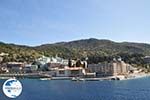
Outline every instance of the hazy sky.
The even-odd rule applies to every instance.
[[[13,43],[31,45],[39,45],[45,43],[51,43],[63,41],[69,41],[73,40],[89,38],[108,39],[116,41],[124,41],[143,42],[150,43],[150,0],[0,0],[0,41],[9,43]]]

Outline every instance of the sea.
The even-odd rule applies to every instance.
[[[24,79],[18,80],[22,83],[23,89],[21,95],[14,99],[11,99],[5,96],[2,90],[2,87],[3,83],[7,80],[0,80],[0,100],[150,100],[150,77],[146,77],[142,78],[134,79],[130,80],[114,81],[81,81],[61,80],[49,80],[29,79]]]

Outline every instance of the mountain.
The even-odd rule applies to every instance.
[[[0,46],[0,52],[5,52],[10,54],[13,55],[12,58],[26,58],[36,58],[44,54],[44,55],[49,56],[55,56],[56,54],[61,57],[66,58],[84,58],[88,56],[89,57],[107,57],[111,56],[111,57],[119,55],[120,56],[127,54],[128,55],[137,54],[145,56],[146,55],[150,55],[150,44],[140,43],[125,42],[121,42],[121,43],[108,40],[101,40],[93,38],[89,38],[91,39],[85,39],[68,42],[62,42],[51,44],[45,44],[38,46],[32,47],[19,45],[2,43],[1,41]],[[15,54],[15,57],[14,56]]]
[[[45,50],[50,52],[53,51],[59,54],[60,53],[68,53],[70,55],[71,53],[80,56],[88,56],[92,55],[99,56],[104,56],[115,55],[121,53],[125,53],[132,54],[136,53],[146,55],[150,55],[150,45],[148,44],[142,43],[138,43],[124,42],[120,43],[108,40],[102,40],[91,38],[90,39],[86,39],[73,41],[69,42],[63,42],[52,44],[46,44],[39,46],[35,47],[36,49],[41,51],[45,51]]]

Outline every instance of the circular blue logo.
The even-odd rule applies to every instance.
[[[22,84],[20,83],[21,82],[16,79],[9,79],[5,81],[3,85],[3,91],[6,96],[10,98],[15,98],[19,96],[21,94],[22,90]]]

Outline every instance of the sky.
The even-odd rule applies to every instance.
[[[150,0],[0,0],[0,41],[10,43],[20,44],[33,46],[48,43],[52,43],[65,41],[69,41],[81,39],[95,38],[100,39],[107,39],[119,42],[127,41],[130,42],[137,42],[150,43]]]

